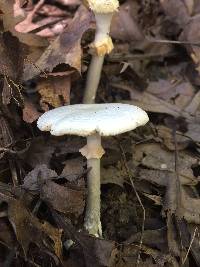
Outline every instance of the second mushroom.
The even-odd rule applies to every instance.
[[[40,117],[37,124],[40,130],[45,131],[50,131],[52,135],[58,136],[67,135],[65,134],[83,136],[87,138],[87,145],[80,149],[81,154],[87,158],[87,167],[90,169],[87,176],[87,186],[88,192],[84,225],[86,230],[91,234],[97,236],[102,236],[102,232],[100,216],[100,159],[105,152],[101,144],[101,136],[114,136],[134,129],[147,123],[149,119],[147,113],[138,107],[131,105],[114,103],[116,104],[79,104],[60,107],[45,113]]]

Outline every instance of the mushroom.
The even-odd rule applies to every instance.
[[[96,27],[95,40],[90,46],[92,49],[93,53],[92,57],[87,76],[86,85],[83,101],[83,103],[94,103],[95,101],[96,93],[98,86],[101,74],[101,72],[105,54],[109,54],[113,49],[113,45],[112,40],[109,35],[112,17],[115,11],[117,11],[119,4],[118,0],[85,0],[87,5],[94,13],[96,21]]]
[[[105,152],[101,144],[101,136],[114,136],[134,129],[147,123],[149,119],[147,113],[140,108],[132,105],[115,103],[111,104],[79,104],[60,107],[44,113],[38,120],[37,125],[41,131],[50,131],[52,135],[61,136],[66,134],[82,136],[87,138],[87,145],[80,149],[81,154],[87,158],[87,166],[89,170],[87,177],[87,184],[88,192],[84,225],[85,229],[91,234],[97,236],[102,236],[100,216],[100,159]]]

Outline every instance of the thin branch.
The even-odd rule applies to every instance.
[[[190,251],[195,238],[198,228],[199,227],[195,227],[195,229],[191,239],[190,244],[189,246],[186,254],[185,257],[182,262],[182,267],[184,265],[186,261]]]

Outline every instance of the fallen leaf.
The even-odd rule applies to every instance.
[[[174,99],[174,103],[178,108],[183,109],[189,105],[192,100],[194,96],[195,91],[191,83],[187,82],[172,82],[168,80],[163,80],[161,79],[155,82],[149,82],[149,84],[146,90],[148,92],[162,99],[172,103],[172,99]]]
[[[84,233],[85,232],[77,232],[72,225],[65,220],[58,212],[54,211],[53,210],[53,215],[56,222],[59,228],[62,228],[66,236],[74,241],[78,248],[79,249],[74,251],[76,256],[76,257],[80,258],[82,255],[85,260],[85,265],[83,266],[90,267],[94,267],[111,266],[110,262],[112,255],[113,250],[115,250],[115,243],[112,241],[107,240],[94,237]]]
[[[8,216],[11,223],[15,232],[17,240],[21,245],[23,249],[25,255],[26,255],[30,244],[32,243],[36,244],[39,248],[44,248],[46,247],[57,255],[57,257],[61,258],[62,243],[61,240],[62,231],[52,226],[48,222],[41,223],[38,218],[34,217],[26,208],[21,201],[14,199],[8,203]],[[53,242],[49,242],[49,238],[51,241]]]
[[[70,182],[76,181],[82,174],[83,176],[84,170],[84,164],[83,157],[79,157],[77,158],[68,160],[64,162],[65,164],[65,165],[62,171],[61,176],[65,177],[65,179],[66,179]]]
[[[63,213],[68,214],[73,214],[77,216],[81,215],[83,213],[85,204],[85,191],[83,188],[76,186],[72,186],[70,187],[69,185],[63,186],[59,185],[54,182],[50,181],[49,181],[42,185],[42,186],[40,190],[42,199],[49,204],[56,210]]]
[[[101,170],[101,184],[106,184],[110,183],[112,184],[116,184],[122,187],[123,187],[123,185],[126,175],[125,171],[119,168],[112,166],[111,166],[107,168],[102,167]]]
[[[38,119],[41,114],[42,113],[38,112],[36,108],[32,102],[28,100],[25,100],[23,111],[23,120],[28,123],[32,123],[36,120]]]
[[[198,15],[192,18],[192,19],[184,28],[180,37],[180,41],[185,40],[183,41],[187,41],[190,43],[199,42],[200,40],[200,33],[199,35],[200,28],[199,23],[200,25],[200,20]],[[188,51],[192,59],[196,66],[196,70],[200,73],[200,55],[199,57],[200,48],[197,46],[189,45],[191,46],[186,46],[186,48]]]
[[[26,56],[28,50],[26,45],[21,44],[17,38],[13,36],[10,32],[5,32],[0,35],[0,54],[1,62],[2,62],[0,70],[1,74],[6,75],[11,79],[15,80],[21,80],[21,76],[23,71],[24,60]]]
[[[39,81],[37,88],[38,91],[41,96],[40,104],[44,111],[48,111],[49,110],[48,105],[52,106],[53,107],[57,107],[65,105],[70,103],[70,97],[71,81],[70,76],[65,76],[59,77],[61,76],[56,77],[52,76],[52,77],[45,78]]]
[[[183,218],[189,223],[191,223],[200,224],[200,199],[198,198],[191,197],[183,187],[180,189],[182,189],[180,193],[180,198],[181,200],[180,205],[177,210],[177,215],[179,218]]]
[[[159,185],[168,186],[169,181],[171,175],[174,175],[175,169],[175,156],[173,152],[165,150],[158,144],[153,143],[151,144],[144,144],[136,146],[134,154],[135,154],[135,159],[138,163],[144,165],[145,169],[140,168],[139,173],[140,173],[139,177],[142,179],[148,180]],[[197,159],[196,159],[185,152],[179,150],[179,164],[181,167],[179,171],[180,180],[182,184],[193,185],[197,184],[199,182],[194,175],[192,169],[193,165],[197,164]]]
[[[184,1],[180,0],[172,1],[174,0],[160,0],[161,5],[167,15],[175,22],[179,25],[183,27],[189,22],[190,18],[190,16],[187,8],[185,4],[184,5]]]
[[[172,151],[176,150],[184,150],[190,144],[191,140],[191,139],[180,132],[178,131],[176,131],[176,149],[175,147],[174,138],[172,134],[172,129],[171,129],[167,127],[162,125],[157,125],[155,129],[156,129],[158,136],[159,137],[161,138],[161,142],[166,146],[166,148]]]
[[[91,27],[92,15],[84,6],[80,6],[74,18],[70,24],[65,31],[52,42],[50,46],[46,49],[42,55],[34,64],[39,67],[37,69],[33,66],[29,64],[26,67],[24,73],[24,79],[27,80],[32,78],[41,72],[41,71],[52,72],[53,68],[62,63],[68,64],[72,67],[81,72],[81,57],[82,53],[81,48],[81,40],[83,33]]]
[[[139,26],[135,20],[131,13],[133,11],[136,13],[138,11],[139,7],[136,1],[126,1],[125,3],[120,6],[118,12],[115,13],[112,20],[111,29],[111,36],[116,39],[124,41],[134,41],[143,40],[144,36]]]
[[[43,47],[47,45],[49,43],[45,39],[35,35],[36,34],[28,34],[20,33],[15,30],[15,24],[24,19],[23,18],[20,14],[20,16],[18,16],[17,15],[19,14],[15,14],[17,16],[18,17],[15,17],[14,14],[14,6],[15,1],[13,0],[5,0],[7,1],[1,0],[0,3],[0,8],[3,12],[3,21],[4,29],[5,31],[9,31],[20,40],[20,42],[24,43],[28,45],[39,47]]]
[[[42,165],[36,165],[36,167],[30,172],[25,176],[24,181],[22,187],[27,190],[34,191],[38,191],[43,183],[47,180],[49,179],[49,180],[57,177],[57,173],[53,170],[49,169],[45,164],[40,164]]]
[[[128,101],[123,101],[126,103],[132,104],[138,106],[139,106],[146,111],[158,113],[162,113],[171,115],[175,117],[178,117],[182,115],[181,109],[177,107],[177,106],[167,102],[147,92],[140,93],[135,90],[134,89],[134,94],[133,99]],[[186,114],[186,117],[189,117],[189,115]]]
[[[41,137],[39,137],[32,140],[29,150],[25,153],[22,156],[26,163],[33,168],[34,168],[38,165],[44,164],[48,166],[49,166],[50,160],[55,149],[55,147],[49,140],[45,140],[45,138]]]
[[[166,239],[167,237],[166,228],[160,228],[162,229],[150,230],[145,230],[143,233],[143,244],[147,245],[148,246],[156,248],[164,252],[166,249]],[[135,234],[132,236],[131,236],[124,242],[125,244],[138,243],[140,242],[141,235],[140,231],[139,233]]]

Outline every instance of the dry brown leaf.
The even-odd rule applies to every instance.
[[[158,125],[157,127],[156,125],[156,129],[158,136],[159,137],[161,138],[163,143],[166,147],[168,149],[172,151],[176,150],[174,149],[183,150],[187,147],[191,140],[191,139],[182,134],[178,131],[176,131],[176,148],[175,147],[174,138],[172,135],[172,129],[171,129],[167,127],[162,125]]]
[[[27,52],[27,46],[20,43],[19,40],[10,33],[6,32],[0,35],[0,55],[1,63],[0,70],[1,74],[6,75],[11,79],[15,81],[17,80],[21,80],[21,76],[23,71],[24,60],[26,56]]]
[[[163,203],[163,207],[164,211],[168,211],[171,214],[176,214],[176,215],[179,219],[183,219],[183,218],[189,223],[191,223],[200,224],[200,199],[198,198],[191,197],[188,191],[182,186],[180,188],[178,195],[177,192],[176,175],[173,176],[171,176],[171,180],[167,187],[166,192],[166,194]]]
[[[188,51],[193,61],[196,65],[196,69],[200,74],[200,56],[199,58],[200,48],[197,46],[195,46],[191,43],[195,43],[200,41],[200,33],[199,35],[200,29],[200,21],[199,14],[195,15],[196,16],[190,17],[190,16],[193,10],[194,6],[195,3],[191,1],[185,0],[186,2],[179,0],[174,1],[172,0],[160,0],[162,6],[166,14],[169,15],[172,21],[177,23],[182,30],[183,28],[183,30],[179,38],[181,42],[182,41],[188,41],[191,45],[187,45],[186,48]]]
[[[180,37],[180,41],[187,41],[191,43],[199,42],[200,40],[200,33],[199,35],[200,29],[200,19],[198,15],[194,16],[191,21],[185,26],[183,31]],[[196,66],[197,71],[200,73],[200,59],[199,52],[200,54],[200,49],[198,46],[194,46],[190,45],[191,46],[186,46],[191,57]]]
[[[3,1],[5,0],[0,0],[0,8],[3,12],[3,21],[4,29],[5,31],[9,31],[21,41],[19,42],[25,43],[25,44],[38,47],[38,46],[41,47],[47,46],[48,42],[45,39],[35,35],[36,34],[26,34],[20,33],[15,30],[15,24],[24,19],[23,18],[22,16],[15,17],[14,14],[14,5],[15,1],[13,0],[9,0]]]
[[[139,26],[135,20],[131,13],[133,11],[136,13],[139,8],[138,4],[134,1],[126,1],[125,3],[120,6],[119,11],[115,13],[112,20],[111,29],[111,36],[116,39],[124,41],[134,41],[143,40],[144,38],[143,34]]]
[[[166,249],[166,229],[164,228],[160,228],[162,229],[150,230],[145,230],[143,234],[143,244],[156,248],[162,251],[165,251]],[[133,235],[128,238],[125,242],[125,244],[138,243],[139,243],[141,237],[141,233],[140,232],[138,233]]]
[[[12,97],[19,106],[23,101],[21,93],[21,82],[22,74],[23,70],[24,60],[26,57],[28,51],[28,47],[25,45],[19,42],[20,41],[9,32],[5,32],[0,35],[0,61],[1,59],[0,72],[3,76],[4,75],[3,83],[3,87],[2,98],[3,104],[9,104]]]
[[[59,227],[62,228],[65,235],[76,243],[75,250],[71,249],[70,253],[74,254],[72,260],[72,261],[67,262],[67,266],[72,266],[77,266],[77,262],[79,263],[78,266],[94,267],[111,266],[111,261],[112,254],[115,249],[115,242],[108,240],[97,238],[93,236],[87,234],[83,232],[76,231],[72,225],[64,218],[57,212],[53,211],[53,215],[56,222]]]
[[[111,166],[107,168],[102,167],[101,170],[101,184],[106,184],[110,183],[112,184],[116,184],[122,187],[123,187],[123,185],[126,175],[125,171],[120,168],[112,166]]]
[[[68,64],[72,67],[81,72],[81,57],[82,53],[81,48],[81,40],[83,33],[91,27],[92,15],[84,6],[80,6],[74,18],[70,24],[64,32],[52,42],[50,46],[46,49],[42,55],[35,63],[38,68],[36,69],[33,65],[29,64],[26,66],[24,74],[24,79],[27,80],[35,76],[41,72],[41,71],[52,72],[53,68],[62,63]]]
[[[39,190],[41,186],[46,180],[55,178],[57,177],[57,173],[53,170],[49,169],[45,164],[40,164],[42,165],[36,165],[36,167],[30,172],[25,176],[24,180],[23,185],[22,185],[24,189],[32,191],[37,191]]]
[[[184,134],[187,136],[192,140],[197,143],[200,143],[200,129],[199,118],[196,122],[192,122],[187,124],[187,127],[188,131]]]
[[[177,267],[179,266],[176,260],[173,256],[169,254],[165,254],[159,250],[153,249],[147,246],[143,245],[142,246],[141,250],[146,256],[143,261],[141,257],[138,267],[163,267],[168,265],[172,267]],[[120,251],[120,260],[113,266],[120,267],[131,267],[135,265],[137,261],[138,249],[138,245],[134,246],[135,245],[127,245],[123,247],[123,252],[121,253]]]
[[[83,176],[84,170],[84,164],[83,157],[79,157],[77,158],[68,160],[64,162],[65,164],[65,165],[62,171],[61,176],[65,177],[69,182],[73,182],[77,180],[82,174]]]
[[[23,115],[23,120],[28,123],[31,123],[38,119],[41,114],[42,113],[38,112],[35,106],[31,101],[27,100],[24,102]]]
[[[173,152],[165,150],[158,144],[154,143],[150,144],[145,144],[137,145],[134,152],[134,158],[138,163],[143,165],[146,169],[140,169],[140,179],[144,179],[162,186],[168,186],[171,175],[174,175],[175,167],[175,156]],[[181,167],[179,171],[180,180],[182,184],[194,185],[198,183],[198,181],[193,173],[192,166],[197,163],[197,159],[182,151],[179,151],[179,164]]]
[[[191,223],[200,224],[200,199],[198,198],[191,197],[183,187],[182,187],[180,199],[181,199],[179,209],[177,210],[177,214],[180,218],[184,218],[188,223]]]
[[[70,97],[71,81],[70,76],[66,76],[60,77],[61,76],[55,77],[57,76],[53,77],[54,76],[46,78],[45,78],[41,80],[40,81],[37,86],[37,89],[41,96],[40,104],[43,110],[45,111],[49,110],[48,104],[49,105],[53,107],[57,107],[65,105],[70,103]]]
[[[51,181],[46,182],[41,188],[40,193],[41,191],[41,197],[44,201],[48,203],[56,210],[63,213],[68,214],[73,214],[77,216],[81,215],[83,213],[85,204],[85,191],[83,188],[76,186],[62,186],[55,183]]]
[[[191,83],[187,82],[177,82],[166,80],[161,80],[161,79],[155,82],[150,82],[146,91],[162,99],[172,103],[172,99],[174,99],[174,103],[178,108],[183,109],[189,105],[192,100],[194,96],[195,91]]]
[[[145,110],[151,112],[169,114],[176,118],[183,117],[186,121],[185,125],[187,130],[184,132],[184,136],[192,141],[196,142],[200,142],[199,133],[199,123],[200,117],[199,106],[200,92],[198,91],[194,95],[194,89],[190,84],[186,83],[182,83],[178,85],[176,91],[173,87],[169,89],[172,93],[168,92],[169,87],[165,86],[170,84],[166,81],[162,82],[162,83],[155,85],[156,83],[151,84],[147,91],[140,92],[135,89],[128,86],[117,86],[118,88],[122,88],[126,90],[130,93],[132,100],[124,101],[123,102],[139,106]],[[164,82],[166,92],[162,89]],[[154,94],[150,93],[149,91],[155,92]],[[172,99],[174,94],[175,99],[176,100]],[[167,98],[167,101],[162,98]],[[159,94],[159,90],[162,92]]]
[[[52,226],[48,222],[42,223],[28,211],[21,201],[14,199],[8,203],[8,216],[11,223],[15,232],[17,240],[21,245],[25,254],[27,253],[30,243],[36,244],[39,248],[43,248],[47,247],[51,251],[55,253],[61,259],[62,245],[61,239],[62,231]],[[48,238],[49,239],[53,242],[49,242]]]
[[[134,90],[133,94],[133,99],[128,101],[123,101],[123,102],[139,106],[143,109],[150,112],[161,113],[169,114],[175,117],[178,117],[182,115],[181,109],[177,107],[177,106],[167,102],[147,92],[145,92],[141,93],[135,90]],[[186,114],[186,118],[190,116]]]
[[[34,168],[38,165],[44,164],[48,166],[49,166],[50,160],[52,157],[52,155],[55,150],[55,144],[53,144],[48,140],[42,137],[37,137],[39,138],[34,138],[31,143],[30,147],[28,151],[22,155],[22,157],[28,165]]]
[[[178,24],[183,27],[183,26],[187,24],[190,19],[189,13],[187,8],[183,1],[181,0],[175,0],[177,1],[171,0],[160,0],[161,5],[163,8],[165,12],[172,20]]]

